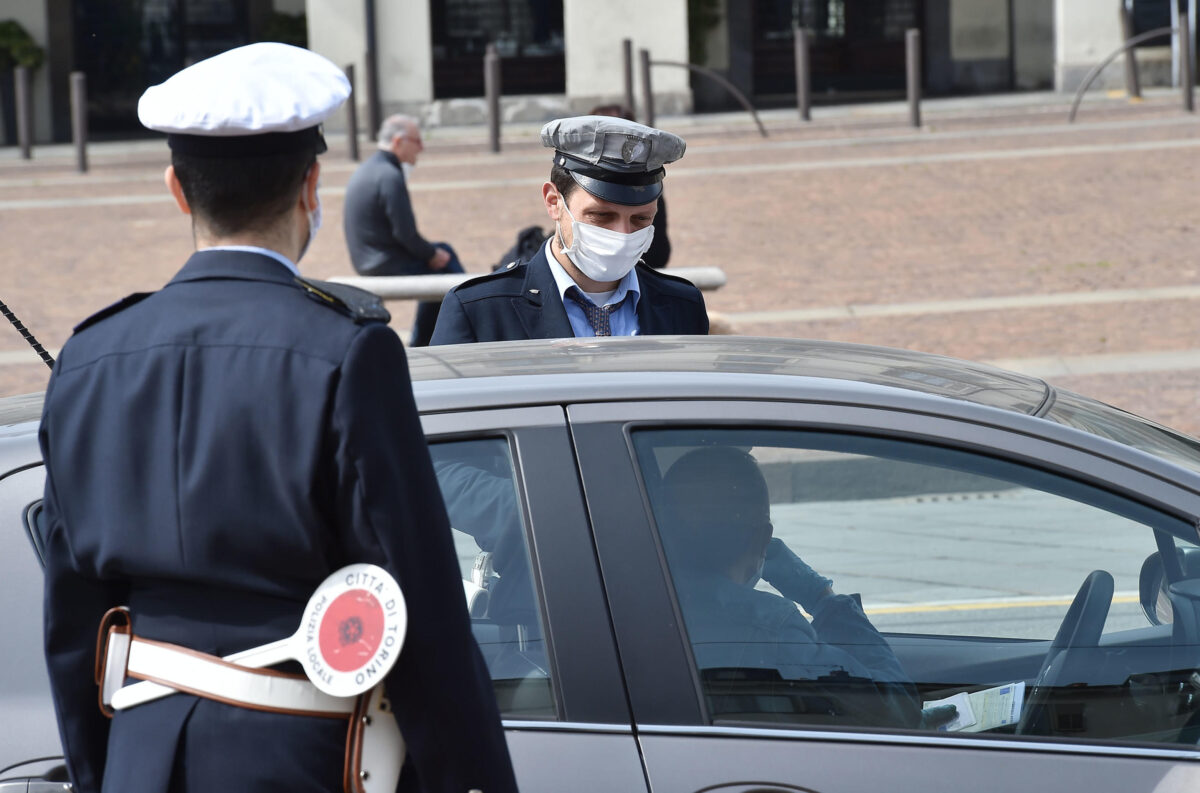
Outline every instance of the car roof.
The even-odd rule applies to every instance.
[[[0,427],[15,425],[40,420],[43,402],[44,392],[38,392],[29,394],[10,396],[0,399]]]
[[[1200,441],[1130,413],[1056,387],[1041,379],[981,364],[928,353],[832,341],[734,336],[658,336],[644,337],[539,340],[417,348],[409,351],[409,366],[419,404],[426,411],[569,401],[663,398],[754,398],[785,378],[800,378],[829,385],[841,393],[910,394],[956,401],[1044,419],[1114,441],[1200,473]],[[40,420],[42,393],[0,398],[0,427],[32,423]]]
[[[956,398],[1029,415],[1039,415],[1054,390],[1043,380],[983,365],[926,353],[838,342],[733,336],[683,337],[641,337],[543,340],[421,348],[410,352],[410,371],[415,384],[422,381],[586,373],[674,373],[757,374],[810,377],[870,384]]]
[[[982,364],[929,353],[833,341],[735,336],[659,336],[539,340],[421,348],[410,351],[410,371],[422,410],[461,409],[468,404],[484,407],[565,401],[665,398],[776,398],[771,384],[782,378],[804,378],[846,395],[857,392],[869,400],[904,394],[946,399],[1043,419],[1120,443],[1200,473],[1200,441],[1125,411],[1054,386],[1041,379]]]

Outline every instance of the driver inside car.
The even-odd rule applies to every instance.
[[[841,682],[856,680],[881,699],[869,708],[878,720],[890,726],[918,726],[921,722],[921,705],[916,690],[883,637],[868,620],[855,596],[833,593],[831,580],[820,576],[778,538],[773,538],[767,484],[754,457],[738,448],[712,445],[685,453],[667,471],[662,482],[663,510],[660,529],[684,618],[699,669],[775,670],[783,680]],[[784,596],[754,588],[761,577]],[[797,603],[813,616],[810,623],[796,607]]]

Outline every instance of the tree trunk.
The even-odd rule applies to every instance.
[[[3,145],[17,145],[17,140],[14,71],[10,69],[2,69],[0,73],[0,112],[3,116]]]

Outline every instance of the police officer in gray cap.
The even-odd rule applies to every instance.
[[[654,237],[653,223],[666,166],[684,154],[685,142],[674,134],[615,117],[587,116],[551,121],[541,130],[542,144],[555,150],[549,181],[541,188],[545,209],[555,224],[555,232],[527,264],[513,263],[492,274],[465,282],[446,295],[431,344],[441,344],[545,338],[708,333],[708,319],[701,293],[690,282],[638,264]]]
[[[46,470],[45,648],[66,763],[75,793],[359,791],[360,784],[438,793],[515,793],[516,785],[487,668],[472,635],[453,540],[413,399],[403,347],[373,295],[304,278],[297,267],[320,224],[318,154],[326,149],[319,126],[349,95],[349,82],[334,64],[307,49],[258,42],[194,64],[143,95],[138,116],[147,127],[167,133],[172,162],[164,178],[181,211],[189,217],[197,250],[162,290],[130,296],[80,323],[53,366],[39,438]],[[363,724],[344,698],[326,702],[295,669],[235,667],[221,659],[292,636],[315,588],[335,570],[353,562],[378,565],[399,582],[408,605],[408,634],[384,685],[409,758],[397,777],[354,768]],[[124,662],[96,632],[109,619],[139,646],[159,648],[145,663]],[[169,686],[161,699],[119,704],[126,674]],[[225,685],[212,669],[237,670],[238,686]]]

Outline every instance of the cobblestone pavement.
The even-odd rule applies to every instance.
[[[1200,122],[1179,110],[1176,96],[1158,94],[1139,104],[1104,98],[1084,104],[1078,124],[1067,126],[1065,98],[1021,97],[926,103],[923,130],[910,129],[902,106],[818,109],[816,121],[802,126],[790,112],[764,114],[771,136],[763,141],[742,116],[660,119],[690,141],[686,158],[667,170],[673,265],[722,266],[729,286],[707,295],[710,308],[727,316],[738,333],[836,339],[912,348],[973,359],[996,360],[1192,433],[1200,434],[1196,395],[1200,390],[1200,218],[1195,200],[1200,163]],[[51,349],[60,346],[77,320],[130,292],[156,289],[172,275],[192,249],[187,223],[167,197],[160,178],[169,156],[162,142],[93,145],[89,175],[75,175],[69,147],[45,147],[23,162],[12,149],[0,149],[0,296]],[[501,155],[486,153],[483,129],[427,130],[427,148],[411,184],[419,224],[427,237],[453,243],[470,272],[486,272],[526,224],[548,225],[538,195],[550,163],[530,127],[512,127]],[[309,276],[352,274],[342,235],[342,193],[354,166],[333,137],[323,163],[324,228],[302,265]],[[42,389],[47,373],[6,324],[0,328],[0,395]],[[395,327],[405,329],[412,318],[412,306],[394,303]],[[1063,359],[1052,372],[1037,368],[1050,357]],[[1161,365],[1137,363],[1167,352]]]

